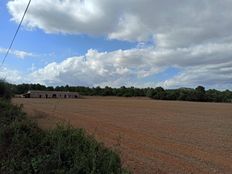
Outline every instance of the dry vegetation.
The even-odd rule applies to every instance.
[[[158,101],[142,98],[128,98],[106,97],[89,97],[85,99],[74,100],[30,99],[14,99],[13,102],[19,104],[23,104],[25,109],[39,124],[43,128],[52,128],[57,122],[64,121],[68,121],[75,127],[85,128],[90,133],[95,135],[98,140],[103,141],[106,145],[115,147],[120,150],[125,165],[135,173],[228,173],[232,173],[232,104],[180,102]]]

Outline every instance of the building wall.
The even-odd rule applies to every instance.
[[[66,92],[62,93],[58,93],[54,92],[55,93],[47,92],[49,93],[43,92],[31,92],[29,96],[29,98],[80,98],[80,95],[77,93],[70,93]]]

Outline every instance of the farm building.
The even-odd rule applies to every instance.
[[[26,98],[80,98],[80,94],[76,92],[71,92],[55,91],[43,91],[35,90],[32,90],[28,91],[26,94],[22,95]]]

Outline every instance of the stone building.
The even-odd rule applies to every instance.
[[[80,98],[80,97],[79,93],[75,92],[71,92],[57,91],[43,91],[35,90],[31,90],[29,91],[25,94],[24,95],[25,98]]]

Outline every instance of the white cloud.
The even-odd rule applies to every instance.
[[[113,32],[108,35],[110,39],[129,40],[134,40],[136,37],[136,40],[141,42],[149,39],[151,31],[149,31],[149,28],[143,24],[141,20],[137,17],[133,15],[123,15],[119,20],[118,24]]]
[[[22,74],[19,72],[15,70],[11,70],[6,68],[1,67],[0,72],[0,79],[4,79],[5,80],[8,82],[13,83],[19,83],[26,80],[26,78],[23,78]]]
[[[27,57],[31,57],[36,56],[34,54],[29,52],[18,50],[10,50],[9,54],[13,55],[18,58],[23,59]],[[4,54],[8,51],[7,50],[6,48],[0,48],[0,53]]]
[[[99,52],[95,50],[90,50],[83,56],[69,58],[59,63],[54,62],[32,73],[32,77],[38,82],[51,85],[58,84],[66,84],[79,85],[96,86],[98,85],[103,86],[107,85],[116,87],[124,85],[129,86],[133,85],[140,86],[144,86],[144,83],[155,86],[160,85],[170,88],[183,86],[196,86],[200,84],[207,86],[220,85],[225,87],[228,86],[229,88],[232,81],[232,60],[230,54],[232,48],[232,44],[210,44],[208,45],[191,47],[187,49],[186,48],[172,49],[161,49],[153,47],[139,49],[139,48],[127,50],[121,50],[110,52]],[[161,72],[165,71],[169,67],[174,67],[180,69],[182,73],[171,79],[164,82],[146,82],[146,78],[154,76]]]
[[[38,0],[33,0],[25,20],[24,25],[30,28],[39,28],[49,33],[84,33],[92,35],[107,35],[111,38],[123,40],[131,40],[144,41],[153,36],[159,46],[178,47],[184,47],[198,43],[207,42],[214,42],[224,38],[231,37],[231,29],[232,25],[231,16],[232,1],[228,0],[221,1],[215,0],[188,0],[181,2],[178,0],[142,0],[129,0],[125,1],[121,0],[71,0],[46,0],[42,1]],[[8,8],[13,20],[19,22],[28,0],[13,0],[8,2]]]
[[[178,88],[181,87],[191,87],[195,86],[202,85],[206,86],[207,88],[226,89],[231,89],[232,87],[232,60],[231,62],[223,64],[223,63],[215,65],[199,66],[193,67],[185,70],[179,75],[173,78],[160,83],[158,84],[165,87],[167,88],[170,87]]]
[[[33,54],[28,52],[15,50],[16,51],[11,52],[17,57],[23,59],[26,57],[32,57],[33,55]]]
[[[33,0],[24,22],[23,25],[29,28],[38,28],[48,33],[83,34],[105,36],[111,39],[134,41],[145,43],[149,40],[153,39],[155,45],[148,47],[140,47],[129,50],[119,50],[111,52],[100,52],[93,50],[89,50],[87,54],[82,56],[69,58],[60,63],[54,62],[32,73],[31,77],[43,83],[52,84],[67,83],[81,85],[103,85],[108,84],[112,86],[138,84],[142,85],[141,79],[153,76],[169,67],[175,67],[181,70],[181,74],[171,79],[164,82],[146,83],[147,84],[161,84],[167,87],[188,86],[201,84],[206,85],[213,86],[217,85],[231,87],[232,75],[231,77],[232,45],[232,15],[231,11],[232,7],[232,0],[226,0],[221,1],[215,0],[184,0],[186,1],[172,0],[107,0]],[[7,5],[13,21],[19,22],[28,0],[11,0]],[[82,60],[86,58],[87,62]]]

